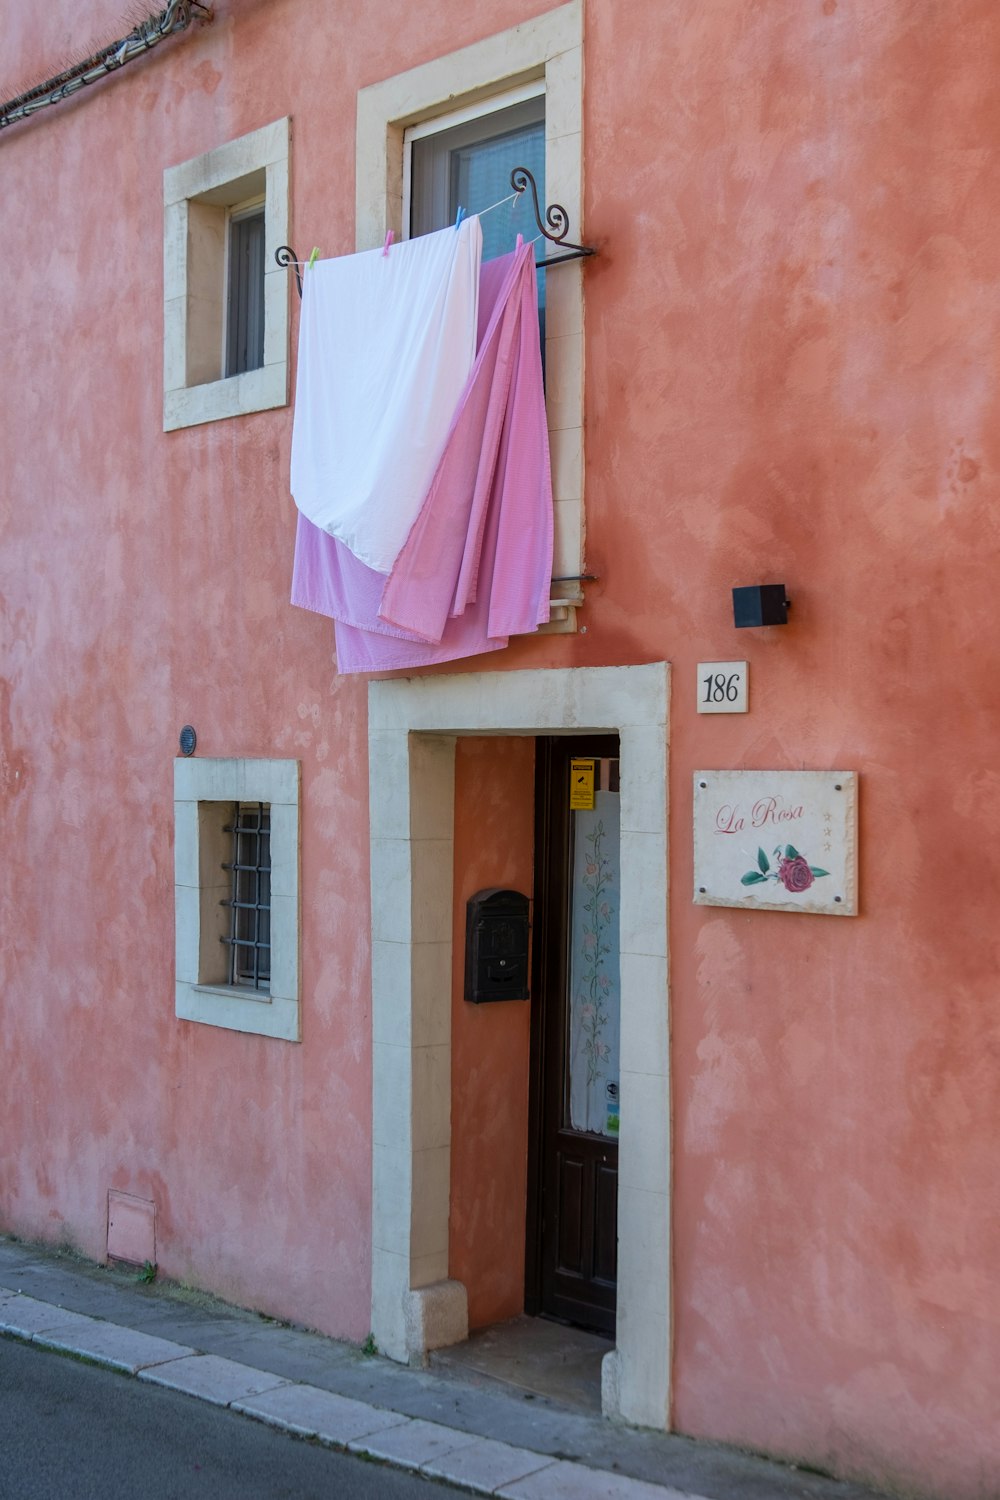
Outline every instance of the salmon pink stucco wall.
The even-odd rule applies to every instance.
[[[465,903],[479,890],[496,886],[532,895],[534,823],[534,741],[528,738],[461,738],[457,741],[455,795],[455,900],[453,938],[452,1117],[450,1249],[450,1274],[467,1285],[470,1328],[481,1327],[516,1316],[524,1310],[525,1226],[527,1187],[530,1011],[528,1001],[475,1005],[464,1000]]]
[[[992,1156],[1000,1119],[1000,1026],[994,910],[1000,882],[1000,807],[993,765],[1000,715],[993,660],[1000,453],[1000,255],[992,224],[1000,204],[1000,13],[991,5],[816,3],[658,7],[662,24],[636,27],[618,6],[588,7],[587,102],[588,231],[605,247],[588,272],[588,563],[608,582],[588,613],[588,650],[663,653],[674,661],[671,756],[675,1342],[674,1417],[678,1427],[947,1497],[993,1494],[1000,1474],[996,1371],[1000,1366],[1000,1231]],[[847,922],[691,907],[691,773],[725,766],[854,767],[861,773],[861,917]],[[752,712],[744,719],[695,716],[696,662],[748,656]],[[728,609],[732,584],[781,581],[794,601],[787,628],[734,633]]]
[[[998,697],[994,659],[1000,463],[1000,13],[993,0],[703,0],[585,0],[585,204],[586,394],[587,633],[520,642],[475,669],[672,662],[670,899],[673,1116],[673,1421],[676,1427],[947,1500],[985,1500],[1000,1475],[1000,1232],[994,1168],[1000,1118]],[[291,114],[291,241],[333,254],[354,249],[356,89],[542,13],[535,0],[413,5],[219,2],[214,20],[0,139],[6,388],[0,416],[0,834],[0,983],[6,1087],[0,1094],[0,1225],[103,1256],[109,1188],[156,1202],[157,1255],[165,1273],[349,1338],[366,1334],[370,1252],[370,980],[365,686],[335,674],[327,624],[287,606],[294,515],[287,489],[290,409],[162,433],[162,169]],[[175,1020],[172,992],[171,764],[183,723],[197,726],[200,755],[290,756],[302,761],[302,1043],[283,1044]],[[699,767],[856,768],[861,784],[859,917],[845,920],[692,907],[691,778]],[[29,86],[121,28],[112,0],[31,8],[0,0],[7,79]],[[694,710],[698,661],[750,660],[750,714],[700,719]],[[734,632],[730,587],[784,581],[794,603],[786,628]],[[456,1156],[453,1259],[480,1267],[469,1194],[472,1161]],[[456,1055],[471,1059],[487,1017],[456,1022]],[[486,766],[458,757],[460,797]]]

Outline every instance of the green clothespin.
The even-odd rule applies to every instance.
[[[311,253],[308,263],[308,268],[312,269],[320,252],[318,247],[314,246]]]

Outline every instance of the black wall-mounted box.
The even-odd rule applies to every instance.
[[[773,584],[733,588],[734,623],[737,628],[787,624],[788,601],[785,584]]]
[[[525,1000],[529,998],[528,952],[529,948],[529,902],[527,897],[513,890],[490,888],[476,893],[467,902],[465,972],[465,999],[476,1004],[507,1000]]]

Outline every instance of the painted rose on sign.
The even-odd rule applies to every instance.
[[[794,857],[779,857],[777,877],[788,891],[799,892],[808,889],[814,882],[816,875],[822,875],[827,872],[811,868],[802,856],[798,855]]]
[[[762,847],[758,848],[757,862],[758,868],[747,872],[741,878],[741,885],[748,886],[763,884],[769,881],[776,881],[792,894],[802,893],[810,888],[817,878],[828,876],[829,871],[810,865],[807,859],[790,844],[783,847],[779,845],[773,851],[776,863],[774,867]]]

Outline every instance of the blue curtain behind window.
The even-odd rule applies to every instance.
[[[515,166],[526,166],[538,184],[540,202],[544,203],[545,165],[544,126],[538,123],[474,145],[454,149],[450,154],[450,211],[453,219],[460,203],[468,214],[480,212],[510,194],[510,174]],[[511,250],[519,229],[530,239],[535,232],[532,215],[526,201],[518,200],[488,214],[482,221],[484,259],[490,259]]]

